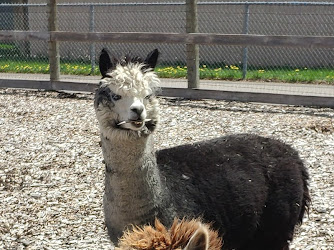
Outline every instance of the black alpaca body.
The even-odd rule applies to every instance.
[[[157,161],[162,178],[165,178],[172,197],[176,212],[179,217],[202,216],[206,222],[213,222],[213,227],[222,234],[224,241],[223,249],[288,249],[288,241],[292,241],[295,225],[301,222],[310,199],[307,186],[308,174],[296,151],[289,146],[277,140],[246,134],[232,135],[208,141],[157,151]]]

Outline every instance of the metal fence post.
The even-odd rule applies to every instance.
[[[199,45],[195,44],[186,44],[187,58],[187,72],[188,84],[188,88],[198,88],[199,84]],[[197,0],[186,0],[186,32],[189,33],[197,33],[198,31],[197,14]]]
[[[95,44],[93,41],[90,45],[90,52],[91,70],[91,74],[93,74],[95,70],[95,66],[96,64],[95,59],[96,55]],[[95,7],[94,5],[90,5],[90,21],[89,32],[94,32],[95,30]]]
[[[59,43],[56,41],[52,41],[50,37],[49,44],[49,49],[48,54],[49,52],[50,73],[50,79],[51,83],[54,81],[59,81],[60,71],[60,64],[59,47]],[[49,32],[56,31],[58,30],[57,19],[57,0],[49,0],[48,3],[48,28]]]
[[[247,72],[248,56],[248,48],[247,46],[243,48],[242,59],[242,78],[245,79],[246,77]],[[246,4],[245,7],[245,15],[244,19],[243,32],[244,34],[248,34],[249,30],[249,6],[250,8],[249,4]]]

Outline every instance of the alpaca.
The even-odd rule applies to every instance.
[[[105,166],[105,192],[103,198],[105,221],[110,239],[115,243],[129,225],[142,225],[153,222],[156,217],[166,226],[171,226],[175,217],[202,217],[204,222],[212,222],[212,226],[224,239],[223,249],[289,249],[289,243],[293,238],[295,226],[301,223],[310,201],[308,186],[308,173],[297,152],[291,147],[278,140],[250,134],[227,135],[214,139],[170,148],[154,152],[153,134],[159,121],[159,104],[155,95],[159,89],[159,80],[153,70],[156,65],[159,53],[157,49],[148,54],[145,60],[138,57],[127,56],[118,60],[111,61],[108,50],[102,49],[99,65],[102,76],[99,87],[96,92],[94,103],[97,119],[99,123],[101,143]]]
[[[209,224],[202,223],[200,219],[196,219],[188,220],[184,219],[182,220],[174,219],[172,226],[169,230],[157,219],[155,221],[155,227],[148,225],[142,226],[144,227],[133,226],[131,230],[127,230],[119,240],[119,247],[114,248],[117,250],[141,250],[152,249],[161,250],[174,249],[197,250],[220,250],[222,247],[222,240],[217,231],[212,230]]]

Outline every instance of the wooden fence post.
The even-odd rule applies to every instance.
[[[198,88],[199,86],[199,45],[195,44],[186,44],[187,66],[187,68],[188,88]],[[197,0],[186,0],[186,32],[189,33],[198,33],[197,12]]]
[[[49,49],[48,54],[49,58],[50,70],[50,79],[51,83],[54,81],[59,81],[60,69],[59,43],[56,41],[51,41],[51,38],[49,41]],[[57,19],[57,0],[48,0],[48,28],[49,32],[56,31],[58,30]]]

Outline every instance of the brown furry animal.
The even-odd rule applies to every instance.
[[[211,229],[210,225],[203,223],[198,219],[186,220],[185,219],[181,220],[175,219],[169,231],[157,218],[155,221],[155,226],[148,225],[141,227],[137,226],[133,226],[132,230],[129,230],[124,233],[119,242],[119,246],[117,250],[160,250],[185,249],[188,250],[220,250],[222,247],[222,241],[217,232]]]

